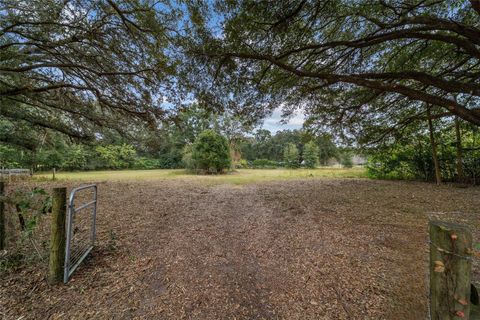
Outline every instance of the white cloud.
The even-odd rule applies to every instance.
[[[274,133],[281,130],[291,129],[298,129],[302,128],[305,118],[303,112],[297,111],[292,117],[288,119],[287,123],[282,123],[282,112],[281,108],[276,108],[273,112],[271,116],[266,118],[261,128],[266,129]]]

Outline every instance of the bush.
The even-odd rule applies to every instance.
[[[295,144],[291,143],[288,143],[284,150],[284,157],[285,167],[290,168],[298,168],[299,166],[299,153],[297,148]]]
[[[162,152],[159,156],[158,164],[159,162],[159,168],[166,169],[175,169],[181,167],[182,157],[182,155],[181,150],[175,149],[172,148],[169,152],[163,153]]]
[[[255,159],[252,164],[254,168],[274,168],[278,167],[277,162],[267,159]]]
[[[136,159],[133,167],[134,169],[138,169],[147,170],[160,168],[160,164],[158,159],[154,159],[145,157],[140,157]]]
[[[133,146],[125,144],[121,145],[115,145],[99,146],[95,148],[95,150],[101,163],[99,165],[107,169],[119,169],[130,168],[134,165],[136,157],[136,151]]]
[[[319,149],[317,145],[314,141],[309,141],[305,146],[303,156],[305,162],[305,166],[308,168],[315,168],[318,164],[319,159],[318,155],[319,153]]]
[[[247,168],[249,167],[248,163],[246,159],[240,159],[240,160],[234,163],[234,168],[237,169],[242,169]]]
[[[229,145],[227,139],[219,134],[212,130],[205,130],[197,137],[192,147],[192,152],[191,156],[195,169],[203,171],[207,173],[220,173],[229,168],[231,164],[231,159]]]
[[[341,154],[340,161],[342,166],[346,168],[352,168],[353,166],[353,162],[352,155],[349,151],[345,151]]]

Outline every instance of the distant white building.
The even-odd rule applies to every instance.
[[[354,165],[365,165],[367,163],[367,159],[359,155],[355,155],[352,157],[352,161]]]
[[[352,158],[353,165],[358,166],[366,165],[367,161],[367,159],[359,155],[354,155]],[[330,158],[327,163],[327,166],[341,166],[340,162],[335,158]]]

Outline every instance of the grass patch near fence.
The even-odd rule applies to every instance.
[[[298,169],[294,170],[286,169],[241,169],[221,175],[198,175],[190,173],[182,169],[135,170],[103,171],[71,172],[56,172],[56,180],[104,181],[143,181],[166,180],[175,179],[190,180],[206,184],[234,184],[238,185],[269,181],[276,181],[302,179],[329,178],[366,178],[366,170],[360,167],[348,168],[339,168],[325,167],[327,168],[307,169]],[[34,175],[34,177],[42,180],[51,179],[53,173],[39,173]]]

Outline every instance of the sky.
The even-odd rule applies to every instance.
[[[289,129],[290,130],[303,128],[302,127],[304,120],[304,116],[302,112],[298,112],[289,120],[287,124],[281,123],[282,117],[281,118],[282,113],[281,108],[276,108],[273,112],[271,116],[267,117],[264,121],[263,126],[261,126],[262,129],[266,129],[274,133],[281,130],[285,130]]]

